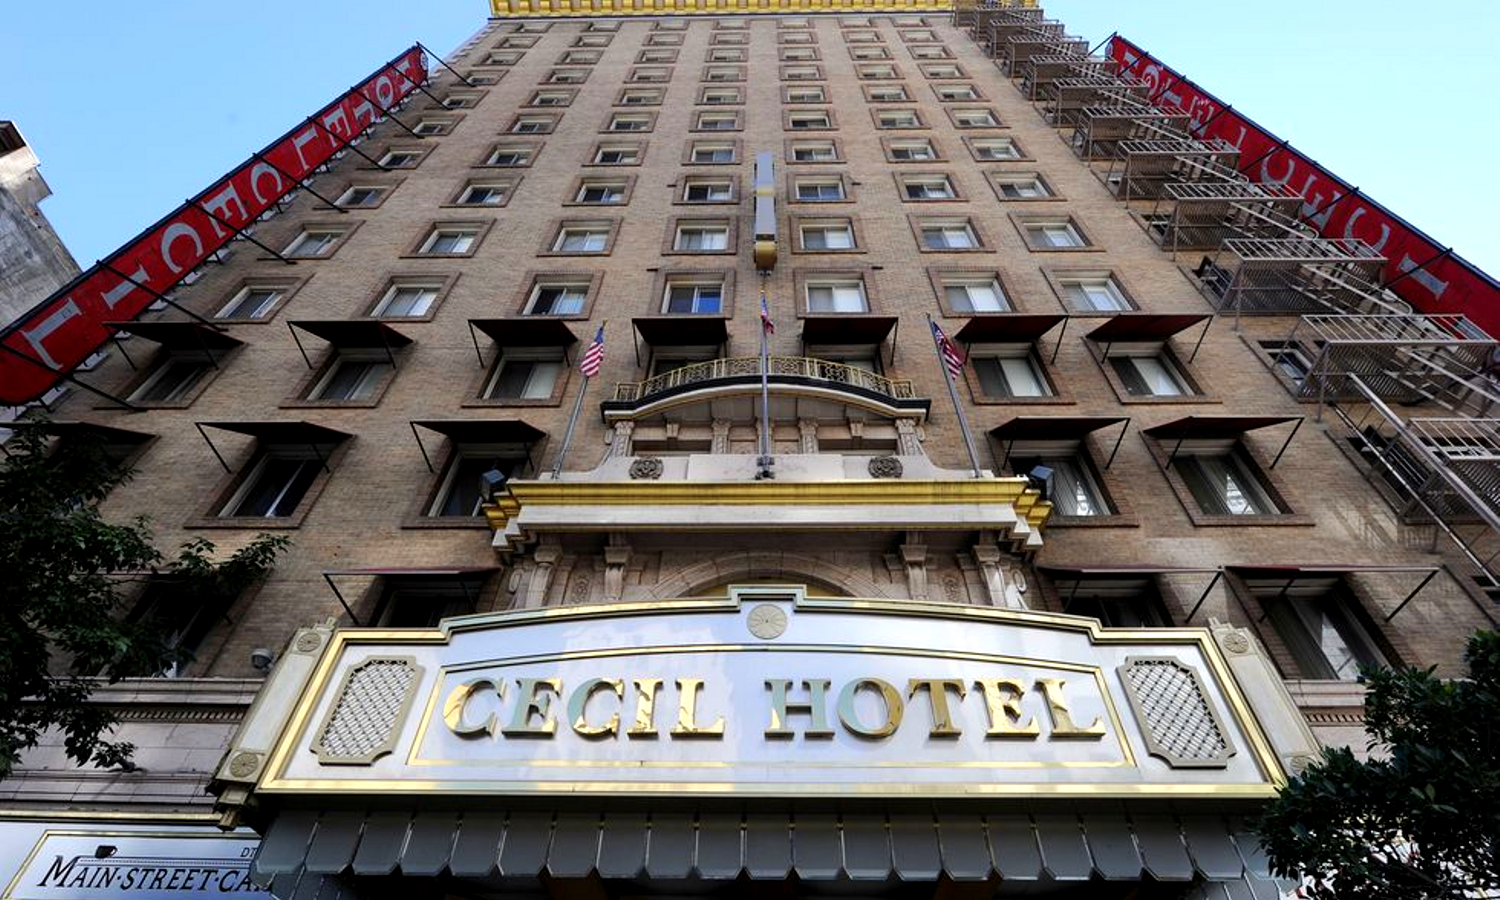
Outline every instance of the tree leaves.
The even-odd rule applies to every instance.
[[[107,456],[102,443],[71,436],[52,449],[44,426],[22,428],[6,446],[7,455],[0,467],[0,570],[7,574],[0,582],[0,779],[9,775],[25,750],[35,747],[49,727],[61,731],[68,756],[80,764],[128,768],[132,745],[108,739],[116,718],[107,709],[88,703],[100,677],[112,682],[128,676],[155,674],[186,658],[186,653],[172,643],[162,616],[133,621],[124,608],[130,582],[169,576],[171,602],[227,606],[248,586],[266,573],[289,544],[284,537],[262,535],[221,563],[214,560],[215,545],[200,539],[185,544],[172,562],[164,563],[143,518],[119,525],[103,520],[97,504],[130,475]]]
[[[1458,900],[1500,890],[1500,738],[1495,730],[1500,711],[1500,634],[1482,631],[1471,638],[1466,654],[1471,678],[1445,683],[1430,669],[1405,668],[1368,670],[1362,678],[1368,686],[1365,716],[1373,758],[1360,762],[1348,748],[1327,748],[1321,759],[1291,781],[1255,825],[1261,841],[1278,875],[1313,880],[1306,892],[1312,898],[1370,898],[1374,900]]]

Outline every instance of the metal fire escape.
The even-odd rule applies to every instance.
[[[1462,315],[1420,315],[1381,283],[1387,259],[1365,242],[1324,237],[1303,218],[1310,213],[1306,199],[1283,183],[1253,181],[1242,172],[1238,148],[1211,138],[1185,114],[1156,106],[1152,90],[1110,58],[1090,56],[1085,42],[1033,9],[979,9],[972,18],[971,33],[1045,119],[1064,133],[1072,147],[1166,252],[1203,254],[1193,273],[1206,299],[1222,314],[1245,315],[1296,316],[1296,323],[1284,341],[1273,343],[1272,369],[1297,398],[1318,404],[1318,419],[1408,524],[1431,526],[1434,542],[1446,535],[1471,566],[1478,585],[1500,598],[1500,378],[1500,344]],[[1418,406],[1418,414],[1402,417],[1392,405]]]

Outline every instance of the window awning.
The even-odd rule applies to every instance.
[[[159,344],[167,349],[184,351],[195,350],[229,350],[244,343],[222,331],[197,322],[189,321],[125,321],[105,323],[108,327],[118,332],[125,332]]]
[[[250,421],[246,422],[195,422],[199,429],[210,428],[250,436],[269,443],[335,444],[351,438],[352,434],[304,421]]]
[[[653,346],[720,346],[728,340],[727,318],[722,316],[685,314],[666,316],[640,317],[633,319],[634,328],[644,342]]]
[[[1069,317],[1063,314],[998,314],[977,316],[968,320],[955,334],[955,340],[966,344],[985,343],[1029,343],[1037,341],[1041,336]]]
[[[1089,339],[1102,343],[1137,341],[1158,341],[1167,339],[1195,325],[1212,318],[1211,314],[1164,314],[1123,312],[1112,316],[1086,335]]]
[[[1422,574],[1423,578],[1383,620],[1388,623],[1418,596],[1421,592],[1442,569],[1438,566],[1362,564],[1304,564],[1260,565],[1227,565],[1224,569],[1245,581],[1267,581],[1280,584],[1280,593],[1287,594],[1299,581],[1338,578],[1353,574],[1400,573]]]
[[[799,811],[794,817],[786,812],[552,811],[542,808],[510,809],[489,804],[462,812],[435,809],[374,811],[289,809],[275,816],[259,849],[253,868],[277,896],[315,896],[323,879],[387,878],[399,867],[403,878],[514,879],[529,886],[542,877],[582,880],[596,871],[604,879],[729,882],[739,879],[783,881],[791,872],[804,881],[935,881],[941,876],[966,882],[1112,879],[1228,882],[1242,886],[1235,896],[1279,898],[1255,836],[1242,820],[1220,814],[1135,811],[1127,818],[1122,810],[989,813],[951,811],[924,815],[874,810],[857,813]]]
[[[1000,440],[1044,440],[1051,439],[1062,440],[1079,439],[1095,431],[1117,424],[1130,421],[1130,417],[1022,416],[1017,416],[990,430],[990,435]]]
[[[421,427],[441,434],[459,443],[482,443],[486,444],[509,443],[529,444],[545,436],[546,432],[520,419],[451,419],[447,420],[417,420],[410,423],[415,427]]]
[[[149,433],[94,423],[78,421],[43,421],[22,419],[4,424],[4,428],[16,430],[31,429],[62,438],[77,436],[95,438],[108,445],[139,444],[151,439],[157,435]]]
[[[362,348],[394,348],[409,345],[413,340],[384,321],[369,319],[347,320],[304,320],[290,321],[288,326],[305,331],[337,347]]]
[[[484,333],[500,346],[511,347],[565,347],[577,342],[577,337],[566,322],[553,318],[541,316],[491,319],[469,319],[469,326]]]
[[[353,623],[358,627],[362,625],[333,579],[340,576],[380,577],[410,581],[419,581],[438,584],[449,582],[457,583],[467,595],[469,582],[483,581],[497,571],[499,567],[454,567],[436,568],[414,567],[376,567],[333,570],[323,572],[324,579]]]
[[[898,319],[892,316],[844,315],[827,315],[823,316],[809,316],[803,319],[802,342],[806,345],[873,345],[883,343],[897,325]]]
[[[1156,438],[1179,439],[1183,438],[1208,439],[1235,437],[1246,432],[1302,420],[1301,416],[1190,416],[1150,428],[1144,432]]]

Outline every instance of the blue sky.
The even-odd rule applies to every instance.
[[[251,3],[157,0],[147,3],[96,3],[16,2],[6,11],[8,71],[0,117],[15,119],[38,153],[55,194],[43,207],[83,266],[113,249],[417,39],[445,54],[485,23],[486,0],[363,0],[261,0]],[[1491,0],[1455,0],[1426,9],[1390,0],[1274,0],[1235,4],[1158,0],[1148,3],[1048,0],[1047,11],[1095,43],[1116,29],[1385,205],[1491,273],[1500,275],[1500,233],[1491,220],[1500,203],[1500,184],[1486,160],[1500,141],[1500,55],[1490,46],[1500,25],[1500,5]]]

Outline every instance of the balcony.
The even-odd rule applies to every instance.
[[[1400,301],[1375,286],[1388,260],[1367,244],[1358,240],[1335,240],[1288,231],[1280,238],[1236,238],[1225,241],[1218,261],[1206,259],[1194,273],[1201,279],[1209,301],[1221,311],[1245,314],[1411,313]]]
[[[1041,36],[1031,33],[1012,37],[998,48],[999,53],[998,62],[1003,73],[1008,77],[1015,78],[1020,76],[1029,60],[1042,56],[1073,56],[1081,59],[1086,57],[1090,48],[1087,40],[1066,36]]]
[[[1073,127],[1087,108],[1101,105],[1120,106],[1146,103],[1149,98],[1149,88],[1144,84],[1123,79],[1112,74],[1082,74],[1056,79],[1041,88],[1040,109],[1047,122],[1057,128]]]
[[[1020,89],[1024,97],[1031,101],[1038,101],[1047,97],[1047,87],[1061,80],[1076,78],[1116,78],[1119,65],[1114,60],[1101,57],[1079,57],[1072,55],[1049,55],[1030,58],[1024,69]]]
[[[1106,102],[1090,104],[1079,109],[1074,119],[1074,131],[1071,143],[1076,153],[1085,160],[1111,159],[1120,156],[1120,146],[1123,142],[1150,139],[1184,139],[1190,137],[1190,119],[1187,114],[1170,112],[1135,101],[1123,103]]]
[[[1119,156],[1110,163],[1105,179],[1117,198],[1126,201],[1160,198],[1170,183],[1244,181],[1237,167],[1240,155],[1238,149],[1222,140],[1165,139],[1123,141],[1118,145]]]
[[[1170,183],[1165,186],[1153,210],[1144,216],[1150,234],[1163,248],[1175,254],[1181,250],[1216,250],[1228,239],[1284,235],[1294,224],[1305,199],[1288,186],[1237,179]]]
[[[889,378],[862,368],[828,360],[803,357],[770,356],[768,360],[767,382],[775,393],[799,392],[827,398],[839,402],[871,407],[890,415],[925,415],[929,401],[918,397],[911,381]],[[678,401],[692,395],[714,396],[752,393],[759,388],[762,372],[760,357],[716,358],[690,364],[639,382],[616,383],[613,398],[605,403],[605,415],[635,415],[666,400]]]

